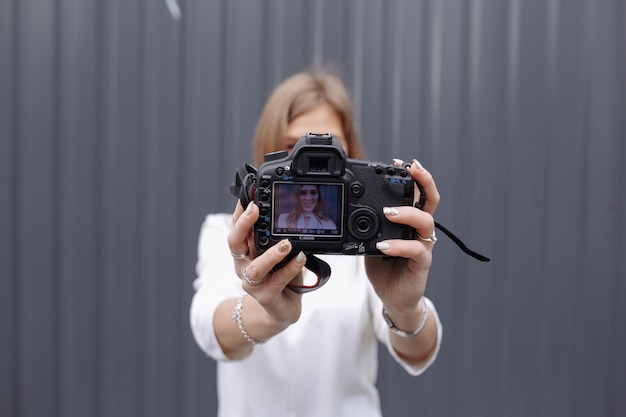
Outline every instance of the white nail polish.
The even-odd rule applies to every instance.
[[[397,209],[390,207],[384,207],[383,210],[383,212],[385,215],[394,216],[399,214],[399,212]]]
[[[420,162],[415,159],[413,159],[413,163],[415,164],[419,171],[425,171],[425,169]]]
[[[385,242],[377,242],[376,247],[378,250],[383,251],[387,250],[391,248],[391,246],[389,243]]]
[[[303,252],[299,252],[296,257],[295,259],[298,264],[302,263],[304,261],[305,257],[304,253]]]

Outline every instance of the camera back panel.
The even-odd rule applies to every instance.
[[[267,155],[266,160],[258,169],[254,199],[260,210],[260,217],[254,228],[254,237],[257,250],[260,254],[286,237],[292,242],[293,250],[319,254],[374,255],[384,255],[375,248],[377,242],[389,239],[407,239],[412,237],[412,231],[408,226],[392,223],[385,218],[382,208],[404,205],[412,205],[414,196],[414,182],[406,168],[378,163],[347,158],[339,142],[329,134],[309,134],[298,141],[292,153],[281,152]]]

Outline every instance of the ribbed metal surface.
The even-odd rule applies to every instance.
[[[626,279],[626,25],[626,6],[622,0],[322,1],[178,1],[180,20],[165,1],[3,0],[0,11],[0,416],[210,416],[216,412],[214,363],[202,355],[191,338],[187,320],[200,222],[207,212],[231,211],[235,201],[227,193],[236,167],[250,156],[250,140],[259,111],[271,88],[283,78],[302,69],[331,65],[341,74],[353,93],[355,116],[370,159],[417,158],[434,174],[443,198],[436,217],[478,250],[494,257],[489,265],[466,258],[443,236],[438,244],[428,294],[437,304],[444,326],[444,342],[438,362],[423,377],[409,378],[381,352],[380,386],[384,411],[388,416],[618,416],[626,414]]]

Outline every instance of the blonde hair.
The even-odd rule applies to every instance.
[[[352,115],[350,98],[346,88],[338,77],[328,72],[313,73],[309,72],[302,72],[289,77],[275,88],[265,105],[257,125],[253,143],[254,149],[253,154],[254,162],[257,166],[261,164],[265,154],[283,149],[287,134],[288,125],[292,120],[322,104],[327,104],[331,106],[340,118],[349,152],[348,157],[355,159],[364,159],[364,155],[355,130]]]

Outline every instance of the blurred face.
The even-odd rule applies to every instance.
[[[300,205],[302,209],[305,213],[312,213],[318,203],[319,195],[317,187],[313,185],[302,185],[299,191],[299,195]]]
[[[349,151],[345,138],[340,118],[328,104],[323,104],[291,120],[288,126],[286,142],[283,148],[291,151],[297,140],[309,132],[316,133],[325,133],[329,132],[340,141],[346,153]]]

